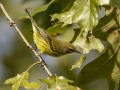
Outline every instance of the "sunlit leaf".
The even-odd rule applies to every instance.
[[[76,68],[80,68],[81,66],[84,62],[86,58],[84,54],[83,53],[80,57],[80,58],[73,66],[72,64],[72,68],[69,70],[72,70]]]
[[[119,16],[119,11],[118,13],[117,9],[109,7],[105,7],[106,9],[106,13],[105,17],[100,20],[98,26],[92,31],[94,31],[93,33],[97,38],[101,38],[102,40],[106,41],[106,44],[105,44],[107,48],[106,48],[105,52],[101,54],[98,58],[88,64],[80,71],[77,81],[77,85],[81,87],[94,81],[102,78],[106,78],[108,80],[109,86],[109,90],[112,90],[119,85],[120,72],[119,68],[120,64],[120,34],[118,32],[120,24],[118,22],[120,17]],[[84,87],[83,88],[84,90]]]
[[[103,49],[104,51],[104,47],[99,39],[97,39],[93,36],[91,34],[92,38],[91,36],[88,42],[87,40],[87,36],[89,32],[92,34],[92,31],[91,31],[98,23],[98,7],[102,5],[107,5],[109,4],[109,0],[101,0],[97,1],[87,0],[76,0],[73,5],[70,9],[70,10],[60,14],[55,14],[52,16],[52,20],[58,19],[60,23],[61,22],[64,22],[63,26],[64,25],[66,25],[74,23],[78,23],[79,27],[80,25],[81,30],[77,38],[74,42],[73,44],[76,45],[80,46],[81,49],[82,47],[83,51],[83,53],[87,53],[92,49],[97,49],[100,53]],[[93,45],[93,44],[95,44],[94,48]],[[84,49],[88,49],[86,50],[84,50]],[[81,43],[82,42],[84,43]]]
[[[100,5],[104,5],[109,4],[109,0],[101,0],[97,1],[87,0],[76,0],[70,10],[66,12],[59,14],[54,14],[52,17],[53,21],[54,19],[58,19],[60,23],[61,22],[64,22],[64,25],[75,23],[78,23],[80,26],[87,27],[82,25],[87,25],[88,27],[92,27],[92,29],[94,25],[95,27],[98,22],[98,6]]]
[[[87,35],[83,36],[78,36],[77,38],[73,44],[76,45],[80,45],[80,47],[83,51],[83,53],[88,53],[91,49],[95,49],[99,51],[100,52],[102,52],[104,49],[104,47],[100,40],[100,39],[95,38],[93,35],[89,36],[87,40],[86,36]]]
[[[17,89],[21,86],[27,89],[36,89],[40,88],[40,85],[39,84],[35,82],[31,82],[29,83],[28,81],[29,73],[27,72],[28,73],[24,72],[21,74],[16,74],[18,75],[14,77],[6,80],[5,83],[6,84],[14,84],[12,86],[12,90],[19,90]]]
[[[62,76],[52,76],[44,80],[42,79],[40,79],[41,82],[47,84],[48,85],[47,90],[82,90],[76,86],[69,85],[68,83],[72,83],[74,81],[69,80]]]

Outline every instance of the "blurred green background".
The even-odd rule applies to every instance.
[[[27,47],[21,38],[18,34],[13,27],[10,27],[6,18],[0,8],[0,90],[11,90],[11,85],[5,85],[4,82],[7,79],[15,76],[23,72],[32,64],[37,61],[38,61],[35,57],[35,56]],[[3,4],[6,10],[10,16],[16,24],[22,33],[31,45],[34,46],[33,37],[32,39],[32,34],[31,29],[32,31],[31,23],[29,19],[20,19],[20,17],[26,15],[25,11],[24,10],[25,7],[31,7],[32,9],[28,11],[32,12],[36,10],[35,9],[46,3],[47,3],[51,0],[2,0],[3,2]],[[76,80],[78,74],[81,68],[80,69],[70,70],[71,66],[72,65],[79,59],[80,55],[80,54],[73,53],[64,56],[55,58],[56,57],[51,57],[47,55],[43,54],[42,56],[49,68],[49,69],[53,75],[55,74],[59,76],[64,76],[69,79],[74,81],[75,80]],[[50,6],[47,10],[38,14],[34,16],[34,18],[38,25],[45,30],[51,26],[53,22],[49,21],[51,20],[50,14],[51,15],[54,13],[59,13],[61,10],[60,4],[54,3],[50,5]],[[29,81],[35,81],[41,84],[42,86],[41,90],[45,90],[45,85],[44,85],[38,81],[39,78],[45,79],[47,76],[46,72],[41,65],[36,65],[29,71],[30,75]],[[79,26],[75,25],[67,28],[62,35],[58,36],[59,39],[69,42],[72,38],[74,34],[74,32],[72,28],[77,27]],[[97,51],[91,51],[90,54],[87,54],[87,57],[89,57],[82,66],[82,67],[86,64],[88,63],[99,55]],[[25,90],[27,89],[21,88],[19,89],[21,90]]]

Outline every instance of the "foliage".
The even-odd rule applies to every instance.
[[[41,87],[40,86],[39,84],[35,82],[30,82],[29,84],[28,80],[29,76],[28,70],[30,70],[34,65],[39,64],[39,62],[35,62],[37,63],[32,64],[26,71],[21,74],[18,74],[14,77],[6,80],[5,83],[6,84],[13,84],[12,89],[13,90],[18,90],[20,86],[21,86],[27,89],[34,89],[32,88],[36,89]]]
[[[47,90],[82,90],[78,87],[74,86],[68,84],[68,83],[72,83],[74,81],[69,80],[62,76],[50,76],[52,77],[48,77],[46,80],[40,79],[41,82],[47,84],[48,85]]]
[[[82,54],[79,60],[73,65],[72,66],[71,70],[72,70],[76,68],[80,68],[81,66],[84,62],[86,58],[84,54]]]
[[[74,36],[72,40],[73,44],[79,46],[80,49],[82,49],[83,53],[78,61],[72,66],[71,70],[75,69],[76,68],[80,68],[81,66],[84,62],[86,58],[86,54],[90,52],[90,50],[94,49],[102,53],[101,54],[98,58],[97,58],[85,66],[83,68],[79,73],[79,74],[76,81],[73,82],[75,82],[77,86],[72,85],[68,84],[72,82],[72,81],[65,78],[66,77],[60,76],[51,76],[44,80],[39,78],[40,82],[47,84],[47,90],[80,90],[81,87],[84,90],[85,86],[86,85],[94,81],[102,78],[106,78],[109,84],[109,90],[112,90],[117,87],[119,88],[120,82],[119,84],[120,72],[119,68],[120,64],[120,14],[120,9],[119,11],[120,5],[120,0],[51,0],[50,2],[36,9],[37,10],[31,13],[34,16],[38,15],[37,14],[48,10],[51,5],[51,4],[56,3],[60,5],[62,9],[61,8],[61,13],[56,13],[52,15],[51,14],[52,21],[55,21],[55,25],[48,28],[47,30],[51,35],[55,36],[63,33],[67,26],[75,24],[79,25],[79,29],[74,30],[75,32]],[[19,86],[27,87],[28,88],[36,88],[41,87],[36,83],[34,81],[34,85],[32,82],[33,87],[30,85],[32,84],[27,82],[28,77],[28,73],[24,73],[20,74],[19,74],[13,78],[6,81],[5,84],[13,84],[13,90],[17,90]],[[99,10],[101,7],[105,8],[105,16],[102,18],[98,19],[99,15],[98,14]],[[28,16],[23,16],[20,18],[25,18]],[[103,41],[105,42],[104,46],[102,42]],[[25,86],[24,85],[24,83],[28,83]],[[54,20],[58,20],[57,22]]]
[[[100,23],[94,30],[94,32],[93,32],[96,37],[107,42],[106,49],[99,57],[87,65],[81,70],[83,71],[80,71],[78,78],[77,84],[81,86],[83,83],[86,84],[90,82],[94,81],[101,78],[106,78],[108,80],[109,86],[109,90],[113,90],[115,87],[119,85],[119,80],[120,74],[119,67],[120,55],[119,56],[120,52],[120,34],[118,32],[119,28],[119,24],[115,21],[118,20],[120,16],[119,16],[117,11],[116,13],[116,9],[112,7],[113,8],[109,7],[106,7],[106,13],[105,17],[100,20],[99,23]],[[107,20],[105,19],[108,18]],[[99,32],[99,36],[98,34]]]
[[[21,86],[27,89],[31,89],[36,88],[34,89],[40,88],[40,85],[38,83],[34,82],[30,82],[30,83],[27,81],[29,76],[29,73],[28,72],[24,72],[21,74],[16,74],[18,75],[14,77],[6,80],[5,83],[6,84],[13,84],[12,89],[13,90],[19,90],[17,89]]]

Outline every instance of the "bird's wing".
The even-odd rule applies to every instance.
[[[50,48],[54,51],[56,50],[56,47],[54,41],[54,37],[53,37],[47,32],[41,28],[35,25],[35,27],[39,30],[40,34],[43,38],[48,44]]]

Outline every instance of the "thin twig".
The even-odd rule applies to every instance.
[[[38,59],[46,71],[48,75],[48,76],[52,76],[52,75],[47,66],[44,62],[44,60],[40,57],[42,56],[39,56],[35,50],[28,42],[20,31],[15,23],[10,17],[6,11],[3,5],[2,4],[2,0],[0,0],[0,6],[4,14],[9,22],[9,25],[14,27],[15,29],[18,33],[24,42],[27,46],[29,49],[30,47],[30,49],[35,55]]]

